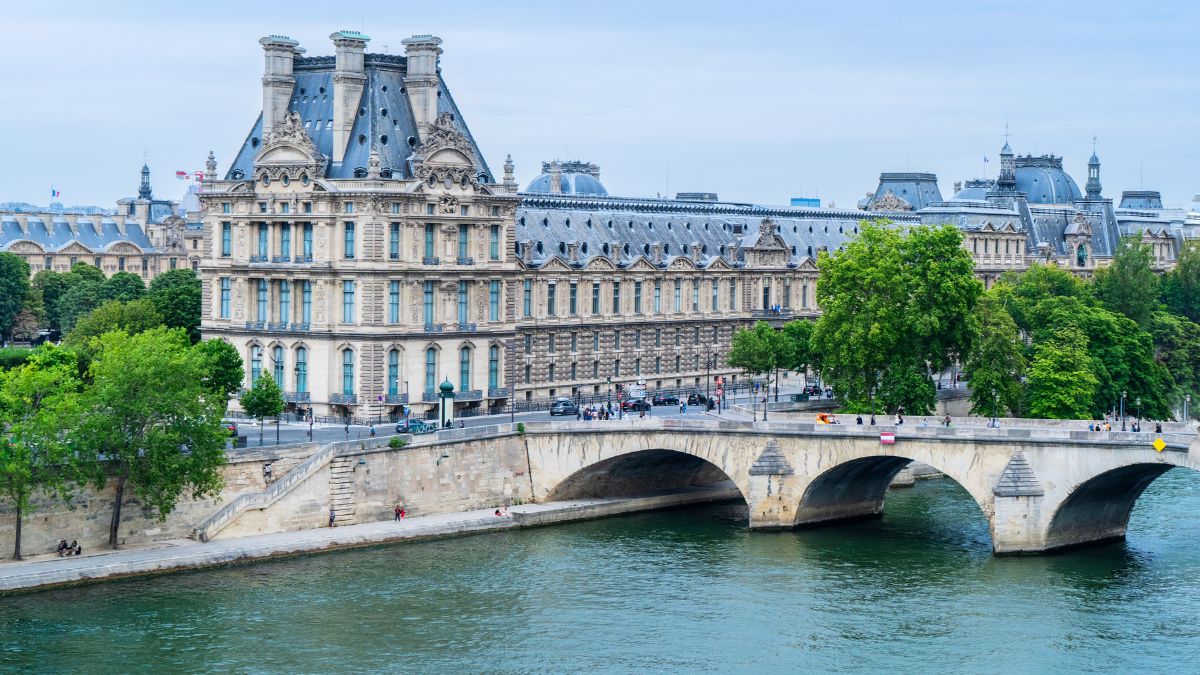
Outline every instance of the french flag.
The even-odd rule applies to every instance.
[[[189,180],[189,175],[187,171],[177,170],[175,173],[176,178],[182,180]]]
[[[51,197],[54,198],[58,198],[61,194],[61,192],[56,189],[52,187],[51,192]]]

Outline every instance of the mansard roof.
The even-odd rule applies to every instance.
[[[24,229],[17,216],[6,214],[0,217],[0,250],[9,250],[18,242],[30,242],[46,253],[66,252],[71,245],[79,245],[91,253],[101,253],[122,243],[132,244],[144,252],[155,252],[155,248],[139,223],[124,220],[124,234],[116,221],[108,218],[77,218],[75,232],[68,221],[53,214],[42,214],[23,216],[25,224]]]

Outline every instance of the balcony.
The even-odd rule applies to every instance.
[[[289,403],[306,403],[311,401],[311,396],[310,392],[284,392],[284,400]]]
[[[409,401],[409,396],[406,392],[405,394],[388,394],[384,396],[384,403],[389,404],[407,404]]]
[[[352,405],[357,403],[357,394],[333,393],[330,396],[330,403],[335,404]]]
[[[422,264],[427,265],[435,266],[440,264],[440,258],[434,257],[422,257]]]
[[[291,261],[291,257],[286,255],[281,256],[274,256],[270,259],[272,263],[287,263]]]
[[[457,265],[461,265],[470,266],[475,264],[474,257],[458,257],[456,260]]]
[[[751,317],[758,319],[770,319],[777,318],[790,319],[793,315],[793,311],[789,308],[782,308],[777,310],[769,309],[756,309],[751,311]]]
[[[249,263],[257,263],[268,262],[269,258],[267,255],[253,255],[249,256]]]
[[[456,324],[454,330],[458,332],[466,332],[473,333],[477,332],[477,324],[473,323],[460,323]]]
[[[455,400],[460,401],[479,401],[483,398],[481,390],[468,390],[464,391],[459,391],[455,392]]]
[[[266,324],[266,330],[273,332],[283,332],[288,330],[288,324],[285,322],[274,322]]]
[[[438,324],[426,323],[423,330],[426,333],[440,333],[444,332],[444,324]]]
[[[249,330],[261,331],[265,330],[266,322],[252,322],[248,321],[245,325],[246,329]]]
[[[425,390],[422,395],[422,402],[438,402],[438,390]]]
[[[293,262],[296,263],[312,263],[313,259],[311,255],[305,255],[303,256],[296,256]]]
[[[511,393],[509,388],[499,388],[493,387],[488,389],[488,398],[493,399],[510,398]]]
[[[308,332],[310,329],[310,323],[292,323],[289,329],[294,332]]]

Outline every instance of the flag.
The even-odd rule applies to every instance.
[[[198,181],[202,181],[204,177],[204,173],[201,171],[197,171],[193,173],[194,178]]]
[[[59,191],[52,187],[51,192],[51,197],[53,198],[57,198],[61,195],[60,191]]]
[[[983,159],[984,163],[988,163],[989,161],[988,157],[986,156],[985,155]]]
[[[178,170],[175,173],[176,177],[181,180],[188,180],[189,175],[186,171]]]

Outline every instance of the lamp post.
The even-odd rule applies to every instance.
[[[611,410],[612,384],[612,380],[611,376],[606,378],[606,383],[608,387],[607,392],[607,406],[606,406],[609,411]]]
[[[1121,393],[1120,405],[1121,427],[1121,431],[1126,431],[1125,406],[1126,398],[1126,391],[1123,390]]]
[[[764,422],[768,421],[768,413],[770,390],[770,372],[768,371],[763,394],[763,420]]]
[[[997,409],[998,411],[998,394],[994,388],[991,390],[993,401],[993,427],[998,427]]]
[[[514,339],[510,339],[507,343],[507,356],[510,363],[509,368],[509,373],[510,377],[509,382],[509,393],[510,423],[515,423],[515,351],[516,347]]]
[[[1183,415],[1185,424],[1190,421],[1189,412],[1191,398],[1191,394],[1189,393],[1185,395],[1184,404],[1184,408]]]

